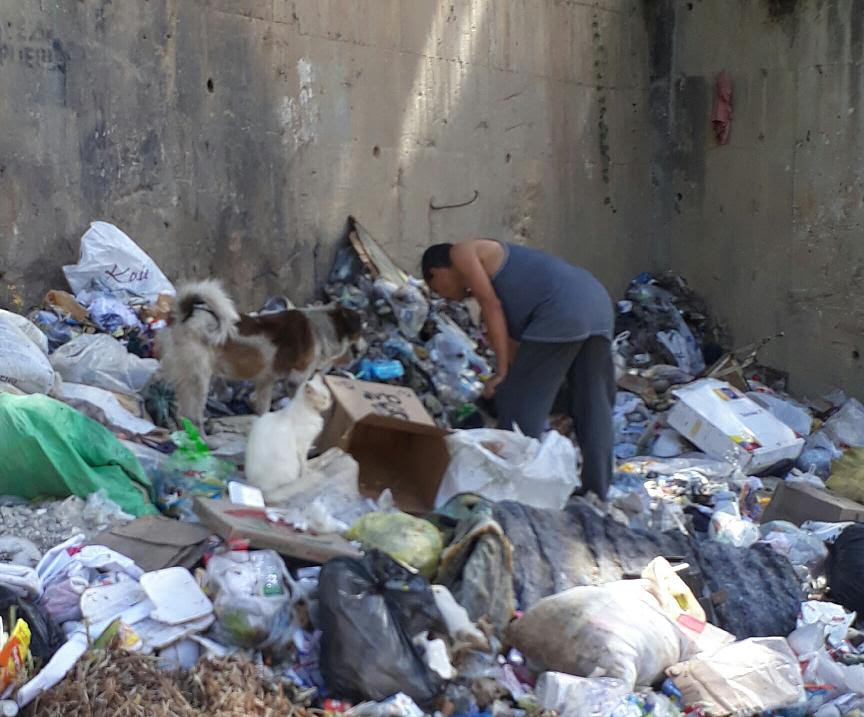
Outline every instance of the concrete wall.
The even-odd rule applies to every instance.
[[[652,88],[669,89],[668,107],[653,108],[654,135],[669,141],[655,143],[653,171],[663,182],[657,211],[666,239],[657,245],[658,260],[680,271],[708,298],[739,344],[783,330],[787,335],[764,352],[764,360],[789,371],[794,390],[811,394],[837,385],[864,396],[864,293],[861,289],[864,272],[864,158],[862,154],[864,135],[864,1],[852,0],[667,0],[666,22],[654,31]],[[716,146],[710,126],[714,77],[721,69],[732,74],[734,115],[730,145]]]
[[[93,218],[114,221],[151,254],[170,277],[216,275],[225,279],[248,308],[275,291],[306,300],[324,277],[349,213],[356,215],[406,268],[414,268],[425,244],[476,235],[512,238],[545,247],[595,270],[617,294],[632,274],[651,266],[653,235],[651,221],[648,31],[640,0],[122,0],[0,0],[0,304],[26,309],[49,288],[65,288],[60,267],[77,259],[78,239]],[[454,204],[473,198],[466,208],[431,210],[429,204]]]

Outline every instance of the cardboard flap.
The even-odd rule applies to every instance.
[[[183,522],[159,516],[150,515],[139,518],[125,525],[112,528],[108,532],[117,536],[131,538],[148,543],[178,547],[185,547],[199,543],[207,539],[212,532],[199,524]]]
[[[436,425],[418,397],[410,388],[331,376],[327,376],[324,381],[333,394],[334,402],[355,424],[370,414],[389,416],[426,425]]]
[[[396,432],[427,436],[440,437],[444,437],[450,432],[435,425],[418,424],[402,419],[389,416],[374,414],[368,414],[356,424],[359,425],[388,429]]]

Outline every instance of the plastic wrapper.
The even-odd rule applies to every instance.
[[[81,239],[79,260],[77,264],[64,266],[63,271],[74,294],[88,288],[97,287],[118,297],[141,298],[151,303],[156,301],[160,294],[175,294],[174,288],[153,260],[124,233],[115,226],[106,222],[97,221],[92,223]]]
[[[367,548],[379,550],[399,561],[417,570],[427,578],[431,578],[437,567],[443,545],[440,533],[436,527],[427,521],[399,512],[387,513],[373,512],[362,516],[345,534],[346,539],[359,541]]]
[[[573,492],[580,484],[578,467],[579,452],[570,440],[556,431],[550,431],[540,441],[517,432],[494,429],[477,429],[454,432],[445,438],[451,459],[439,488],[435,503],[439,508],[458,493],[473,492],[493,501],[515,500],[537,508],[562,509]]]
[[[154,359],[143,359],[128,352],[124,346],[114,338],[105,334],[85,334],[73,339],[56,350],[51,356],[51,364],[64,380],[96,387],[123,394],[138,395],[159,367],[159,362]]]
[[[445,683],[427,664],[424,656],[411,640],[419,634],[428,631],[447,632],[427,581],[419,575],[413,575],[384,554],[373,551],[363,559],[337,558],[326,563],[321,571],[319,586],[319,621],[323,632],[321,666],[326,683],[334,693],[356,700],[369,699],[379,701],[399,692],[405,693],[425,709],[432,708]]]
[[[271,550],[239,552],[213,556],[208,563],[203,586],[211,598],[217,620],[212,631],[216,640],[225,644],[248,648],[261,649],[278,645],[283,646],[290,640],[291,606],[291,594],[286,580],[288,572],[279,554]]]
[[[5,317],[0,316],[0,383],[8,384],[25,393],[49,393],[55,385],[55,371],[42,349],[27,336],[20,328]]]

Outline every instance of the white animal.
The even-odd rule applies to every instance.
[[[256,419],[249,435],[245,459],[245,472],[248,482],[261,490],[268,505],[275,505],[291,495],[290,485],[301,477],[306,467],[308,453],[324,425],[323,413],[332,406],[332,397],[320,374],[315,374],[303,387],[287,407],[264,415]]]

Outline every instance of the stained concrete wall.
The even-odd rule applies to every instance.
[[[662,180],[657,223],[668,228],[657,247],[658,262],[672,266],[704,292],[738,344],[783,331],[787,336],[764,351],[763,359],[790,372],[793,389],[812,394],[838,385],[864,397],[864,293],[861,289],[864,272],[864,157],[861,150],[864,137],[864,2],[856,0],[668,0],[664,22],[654,26],[652,86],[659,97],[667,89],[666,104],[653,107],[655,142],[653,173]],[[710,125],[714,77],[722,69],[730,73],[734,87],[734,113],[730,144],[717,147]]]
[[[76,259],[79,237],[93,218],[116,222],[153,256],[169,276],[223,277],[247,307],[275,291],[306,300],[323,279],[349,213],[356,215],[406,268],[414,268],[424,245],[476,235],[511,238],[547,248],[595,270],[617,294],[631,274],[651,266],[652,244],[646,17],[638,0],[151,0],[0,0],[0,302],[21,310],[36,301],[48,287],[65,287],[59,267]],[[477,194],[477,200],[465,208],[433,210],[429,204],[456,204]]]

